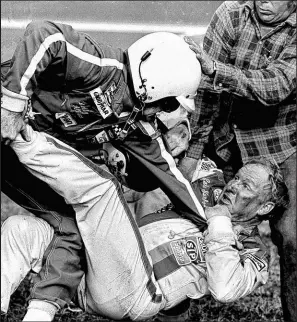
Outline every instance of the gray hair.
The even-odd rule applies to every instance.
[[[297,6],[296,0],[291,0],[287,5],[289,9],[292,8],[293,8],[293,11],[296,10],[296,6]]]

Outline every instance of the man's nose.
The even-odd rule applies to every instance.
[[[236,193],[236,192],[238,188],[238,182],[234,180],[234,182],[233,180],[230,184],[230,187],[229,188],[232,193]]]

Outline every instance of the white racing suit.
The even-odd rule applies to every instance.
[[[109,137],[116,136],[116,129],[127,123],[120,123],[120,116],[124,113],[131,115],[138,101],[133,93],[133,86],[129,69],[129,59],[126,51],[97,42],[84,33],[78,32],[68,25],[46,21],[29,23],[13,55],[13,59],[6,64],[1,65],[2,92],[1,107],[16,112],[25,112],[31,103],[34,118],[29,120],[30,124],[35,130],[45,132],[54,136],[73,147],[89,158],[96,157],[108,132]],[[26,171],[8,146],[3,146],[1,160],[2,173],[1,180],[1,188],[11,199],[39,217],[50,223],[55,230],[54,239],[45,255],[46,260],[41,272],[35,277],[31,297],[56,303],[58,307],[64,307],[71,299],[80,281],[84,269],[83,246],[75,221],[75,214],[71,206],[66,207],[64,200],[45,184]],[[129,155],[131,168],[127,180],[134,176],[134,182],[141,182],[141,188],[147,191],[160,187],[170,198],[173,204],[186,216],[198,225],[205,226],[206,222],[203,209],[199,201],[200,196],[178,170],[161,133],[151,124],[138,120],[134,128],[129,128],[131,132],[124,141],[117,140],[116,145]],[[112,219],[121,204],[123,197],[119,186],[111,174],[95,170],[97,166],[89,162],[88,167],[93,169],[93,179],[101,183],[100,201],[108,203],[110,186],[117,188],[113,191],[112,202],[106,207],[101,205],[100,212],[105,211]],[[69,166],[69,177],[82,178],[74,167]],[[141,255],[148,275],[152,274],[145,256]],[[64,152],[58,153],[58,143],[56,152],[57,162],[62,161]],[[65,265],[61,265],[60,257],[67,257],[69,261]],[[159,297],[154,298],[153,288],[149,287],[153,301],[158,301]],[[124,213],[127,206],[123,205],[120,213]],[[118,228],[125,230],[124,226]]]
[[[31,131],[32,142],[24,142],[20,137],[12,145],[20,160],[38,177],[46,182],[72,205],[76,213],[78,226],[85,245],[87,261],[87,272],[78,289],[79,305],[88,312],[105,316],[115,319],[130,318],[134,320],[146,319],[165,309],[170,309],[187,298],[198,298],[211,293],[217,300],[225,302],[233,301],[247,295],[260,285],[266,283],[268,276],[267,254],[256,231],[243,231],[238,237],[233,231],[230,219],[226,217],[212,217],[208,223],[208,230],[204,234],[190,221],[180,217],[173,211],[149,214],[141,219],[138,227],[124,200],[116,198],[118,186],[108,173],[93,167],[90,161],[68,146],[46,134]],[[35,246],[46,248],[52,235],[50,226],[38,219],[35,225],[24,220],[19,220],[20,230],[11,229],[10,220],[15,228],[17,218],[11,217],[3,226],[2,236],[4,244],[2,253],[7,257],[6,262],[10,262],[12,244],[10,240],[18,240],[20,231],[32,226],[32,231],[27,233],[38,236],[34,239],[28,237],[29,247],[26,242],[21,242],[18,247],[24,255],[24,261],[17,261],[16,265],[24,265],[27,269],[39,267],[43,252],[36,251]],[[6,296],[10,295],[24,275],[16,277],[15,271],[7,267],[3,272]],[[238,239],[244,245],[244,249],[239,251],[236,247]],[[28,216],[28,221],[36,220]],[[207,243],[203,242],[206,236]]]

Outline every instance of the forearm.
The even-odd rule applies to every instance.
[[[210,291],[216,300],[223,302],[232,302],[249,294],[257,287],[266,283],[268,276],[267,266],[265,265],[259,270],[255,263],[247,257],[240,257],[240,251],[237,247],[237,237],[233,231],[231,222],[229,218],[225,216],[216,216],[208,220],[209,228],[209,233],[205,240],[208,249],[206,254],[207,278]],[[253,257],[257,249],[246,250]]]
[[[226,90],[245,98],[257,101],[264,105],[272,105],[279,104],[292,94],[296,87],[296,37],[292,37],[288,35],[286,42],[284,42],[285,36],[277,38],[275,48],[271,51],[267,49],[268,43],[272,48],[273,36],[264,41],[255,44],[253,40],[254,51],[249,49],[250,38],[256,36],[250,31],[250,27],[255,28],[254,24],[250,22],[251,26],[246,21],[239,5],[234,2],[224,2],[217,10],[214,15],[207,30],[204,40],[203,47],[206,53],[212,60],[216,62],[216,75],[209,78],[213,83],[213,89],[219,92]],[[234,11],[238,16],[236,20],[234,17]]]
[[[219,90],[226,90],[245,98],[258,101],[262,104],[267,106],[279,104],[292,94],[296,87],[296,61],[291,60],[290,64],[283,61],[275,61],[266,68],[255,70],[246,70],[227,64],[217,62],[217,68],[216,75],[214,79],[214,89]]]

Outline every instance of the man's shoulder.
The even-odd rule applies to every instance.
[[[240,251],[240,258],[242,262],[248,259],[255,265],[259,272],[264,269],[268,270],[268,265],[270,257],[267,247],[262,240],[259,233],[257,228],[252,231],[252,232],[247,234],[243,231],[239,236],[239,240],[242,244],[244,249]]]
[[[252,8],[252,1],[224,1],[218,9],[219,10],[224,11],[229,13],[233,12],[237,12],[239,13],[243,12],[246,7],[248,7]]]
[[[245,7],[246,5],[250,5],[252,1],[224,1],[224,3],[222,3],[226,6],[225,7],[231,10],[238,9]]]

